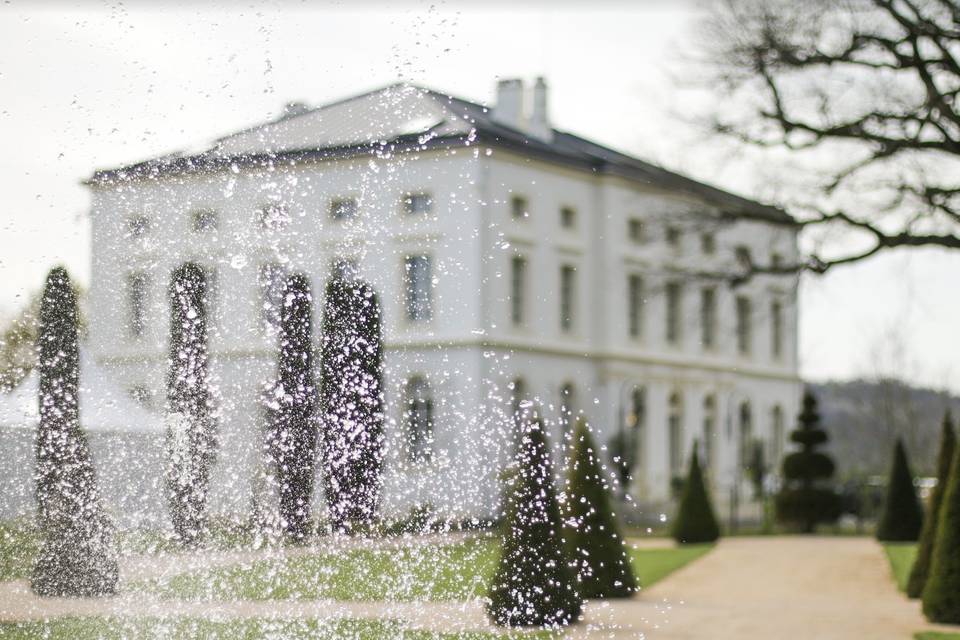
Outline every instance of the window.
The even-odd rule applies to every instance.
[[[405,411],[404,422],[406,426],[406,446],[409,461],[415,463],[424,463],[432,460],[433,450],[433,401],[429,385],[425,378],[419,376],[415,376],[409,379],[405,387]]]
[[[715,448],[717,416],[716,401],[714,395],[709,395],[704,398],[703,415],[702,454],[702,462],[705,470],[709,473],[714,467],[716,446]]]
[[[428,193],[412,193],[404,196],[402,202],[403,209],[404,213],[411,215],[422,214],[426,214],[431,212],[433,203],[432,198]]]
[[[706,287],[701,290],[701,338],[703,348],[708,350],[714,348],[716,335],[716,291],[715,287]]]
[[[774,359],[781,359],[783,350],[783,314],[782,303],[778,300],[774,300],[771,304],[771,352]]]
[[[682,292],[680,283],[675,282],[668,282],[665,289],[666,301],[666,339],[668,343],[675,344],[679,344],[681,337],[681,296]]]
[[[668,422],[669,456],[669,467],[672,478],[681,477],[683,470],[683,433],[682,398],[679,392],[675,392],[670,395],[669,402]]]
[[[780,269],[783,265],[783,259],[781,254],[775,252],[771,254],[770,259],[771,267],[774,269]]]
[[[147,216],[137,215],[127,219],[126,224],[127,236],[133,238],[140,238],[146,235],[150,230],[152,225],[150,220]]]
[[[737,346],[738,352],[742,355],[749,355],[751,351],[752,333],[752,311],[750,299],[744,296],[737,296],[736,301],[736,326]]]
[[[331,264],[331,278],[334,279],[350,281],[356,279],[359,274],[359,267],[357,259],[353,258],[335,258]]]
[[[571,265],[562,265],[560,272],[560,326],[563,331],[567,332],[573,329],[575,317],[576,275],[576,268]]]
[[[775,405],[772,410],[771,415],[772,429],[771,456],[770,463],[774,466],[779,466],[783,454],[784,436],[784,424],[783,411],[780,405]]]
[[[703,254],[708,255],[714,254],[716,249],[716,244],[715,235],[709,231],[701,235],[701,250]]]
[[[575,411],[575,389],[573,383],[565,383],[560,390],[560,422],[562,429],[564,435],[571,433],[572,429]]]
[[[407,319],[411,321],[426,321],[432,319],[432,262],[430,256],[422,255],[414,255],[405,257],[404,265],[405,285],[405,307]]]
[[[678,227],[670,225],[665,228],[665,239],[668,246],[673,250],[680,250],[682,232]]]
[[[513,419],[517,425],[520,421],[523,417],[523,412],[527,407],[526,384],[523,378],[516,378],[508,385],[511,392],[510,407]]]
[[[282,264],[275,263],[267,263],[260,265],[258,272],[258,283],[260,290],[260,322],[262,329],[269,333],[275,332],[279,327],[283,298],[286,282],[286,271]]]
[[[644,227],[642,221],[638,218],[629,218],[627,225],[627,231],[629,240],[636,244],[644,243],[645,237]]]
[[[146,328],[147,299],[149,284],[148,274],[141,272],[129,274],[127,283],[128,293],[128,316],[127,331],[129,336],[133,338],[139,338],[144,335]]]
[[[135,384],[128,388],[128,394],[133,400],[142,405],[149,407],[152,403],[153,395],[148,386],[141,384]]]
[[[753,442],[752,412],[749,402],[744,401],[740,406],[739,414],[740,430],[739,454],[740,458],[740,467],[745,469],[751,462],[751,457],[750,455]]]
[[[735,258],[739,266],[746,269],[752,267],[752,256],[749,248],[745,246],[741,245],[735,248]]]
[[[192,212],[192,228],[195,233],[203,233],[217,231],[219,224],[218,212],[211,210],[200,210]]]
[[[330,217],[334,220],[346,220],[355,219],[358,214],[358,201],[354,198],[340,198],[332,201],[330,207]]]
[[[572,229],[576,227],[576,210],[571,207],[562,207],[560,210],[560,223],[562,228],[568,229]]]
[[[637,274],[629,274],[628,279],[628,332],[630,337],[635,338],[641,338],[643,329],[643,319],[644,289],[642,277]]]
[[[519,256],[514,256],[511,261],[510,300],[511,320],[514,326],[521,326],[525,320],[525,295],[527,262],[526,258]]]
[[[279,231],[285,228],[289,222],[290,217],[286,207],[281,203],[275,202],[262,206],[256,213],[256,221],[260,229],[264,231]]]
[[[521,196],[513,196],[511,199],[511,216],[515,219],[526,219],[529,215],[527,199]]]

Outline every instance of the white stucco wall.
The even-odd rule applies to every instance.
[[[357,258],[361,276],[374,284],[383,303],[388,414],[388,446],[383,509],[387,515],[399,515],[422,503],[459,517],[493,515],[497,509],[499,467],[509,455],[509,384],[519,377],[548,420],[557,423],[562,385],[575,385],[575,407],[587,415],[604,444],[621,428],[623,402],[634,385],[647,389],[647,420],[634,496],[655,511],[669,498],[667,399],[674,391],[683,397],[684,458],[699,435],[704,396],[715,395],[720,421],[713,481],[718,494],[726,496],[737,474],[736,406],[750,402],[755,435],[770,439],[772,406],[781,406],[788,431],[797,410],[796,293],[792,283],[760,276],[734,292],[725,283],[717,284],[717,345],[706,351],[699,342],[699,289],[711,283],[688,272],[730,268],[735,246],[746,245],[756,257],[775,251],[789,261],[796,251],[793,228],[756,221],[711,222],[717,212],[690,197],[504,152],[473,147],[396,156],[307,163],[271,171],[238,167],[215,174],[175,176],[93,187],[90,350],[99,362],[114,371],[125,388],[142,385],[154,391],[153,408],[162,408],[168,321],[166,291],[172,270],[188,259],[217,269],[219,294],[211,337],[212,366],[222,407],[221,448],[213,484],[213,511],[224,514],[245,514],[254,509],[261,429],[257,404],[260,385],[275,371],[276,345],[260,324],[258,264],[279,261],[309,276],[318,300],[334,257]],[[403,462],[401,384],[414,374],[426,377],[434,394],[436,453],[433,462],[417,468]],[[423,253],[432,256],[435,276],[433,318],[427,323],[410,323],[403,318],[403,256]],[[151,274],[146,331],[142,338],[128,338],[124,282],[134,270]],[[510,323],[509,260],[519,253],[529,260],[527,320],[520,328]],[[669,278],[683,282],[683,323],[679,345],[666,343],[662,283]],[[626,277],[632,271],[643,275],[647,294],[642,337],[633,339],[627,332]],[[751,355],[738,355],[734,337],[734,295],[749,295],[755,307]],[[573,330],[561,331],[559,317],[559,270],[562,263],[577,267]],[[264,232],[253,222],[256,209],[273,200],[284,203],[292,218],[284,231]],[[768,308],[773,295],[785,302],[784,355],[776,360],[770,352]],[[406,216],[399,205],[404,192],[430,192],[434,211],[423,217]],[[332,221],[328,212],[332,198],[358,197],[361,211],[356,221]],[[217,210],[220,224],[216,235],[197,234],[190,228],[192,210]],[[128,238],[127,219],[142,215],[153,221],[144,238]],[[639,245],[627,238],[627,219],[642,218],[648,238]],[[530,217],[515,221],[509,211],[513,194],[528,198]],[[662,235],[666,223],[681,226],[681,249],[668,249]],[[716,233],[716,255],[704,256],[699,247],[701,232]],[[560,207],[576,209],[575,229],[560,226]],[[323,507],[318,483],[317,507]]]

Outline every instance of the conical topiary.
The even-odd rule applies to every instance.
[[[923,612],[931,622],[950,624],[960,624],[960,446],[956,446],[940,510],[929,574],[922,594]]]
[[[170,341],[167,381],[167,463],[166,482],[172,523],[176,537],[184,545],[191,546],[198,543],[206,527],[206,507],[211,470],[215,460],[216,428],[209,385],[207,320],[206,275],[201,266],[191,263],[186,263],[174,271],[169,290],[171,308]]]
[[[639,587],[631,567],[629,553],[612,508],[610,498],[610,486],[603,470],[586,420],[581,417],[577,421],[573,436],[573,444],[564,514],[566,544],[578,575],[580,593],[586,599],[630,597]]]
[[[377,518],[382,484],[383,448],[383,356],[380,305],[371,285],[359,280],[336,278],[328,283],[324,305],[321,392],[323,426],[325,490],[331,523],[336,531],[346,533],[368,529]]]
[[[36,447],[36,484],[37,516],[41,537],[41,545],[31,577],[31,588],[39,595],[82,597],[116,593],[118,578],[117,558],[112,545],[112,527],[103,510],[86,439],[80,427],[79,400],[79,358],[77,302],[66,269],[57,267],[48,274],[40,309],[38,338],[39,404],[40,417]]]
[[[937,483],[930,496],[928,507],[924,520],[916,558],[908,580],[906,592],[910,598],[920,598],[928,577],[939,519],[940,510],[948,480],[956,442],[956,438],[949,410],[948,409],[943,418],[941,442],[937,468]]]
[[[877,526],[876,536],[878,540],[888,542],[910,542],[917,541],[922,527],[923,513],[915,488],[912,475],[902,441],[898,437],[894,450],[894,455],[883,514]]]
[[[317,390],[314,378],[310,288],[307,278],[301,274],[294,274],[286,280],[280,317],[278,379],[273,393],[277,404],[271,440],[272,457],[276,465],[281,523],[286,536],[294,541],[303,541],[308,535],[310,521],[318,432],[315,411],[317,403]]]
[[[704,480],[700,465],[697,446],[695,444],[691,457],[689,471],[683,490],[671,533],[674,538],[678,543],[685,544],[707,543],[716,541],[720,536],[720,530]]]
[[[494,623],[503,626],[559,627],[578,620],[582,609],[582,597],[577,587],[576,576],[563,544],[561,513],[554,486],[554,478],[542,420],[522,420],[521,437],[518,443],[515,472],[512,477],[499,564],[488,594],[487,613]]]
[[[841,510],[841,499],[829,482],[836,469],[831,457],[815,449],[827,442],[829,436],[819,423],[820,419],[815,396],[808,391],[804,396],[802,409],[799,418],[799,427],[791,433],[791,440],[801,446],[800,450],[791,453],[784,458],[782,466],[783,486],[775,500],[776,516],[778,521],[806,533],[813,533],[819,523],[836,522]]]

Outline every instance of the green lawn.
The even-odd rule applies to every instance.
[[[297,600],[330,599],[358,601],[462,600],[484,596],[496,567],[499,547],[494,539],[480,538],[461,543],[439,546],[409,546],[394,550],[355,550],[342,553],[305,556],[290,559],[258,562],[251,565],[182,574],[163,581],[145,583],[137,586],[169,597],[188,599]],[[707,553],[712,548],[709,544],[673,549],[644,549],[631,551],[631,559],[642,586],[649,586],[677,569]]]
[[[29,576],[32,567],[33,559],[38,547],[37,537],[35,531],[28,523],[19,520],[13,521],[0,522],[0,581],[5,581],[17,579]]]
[[[713,548],[713,544],[700,544],[674,548],[654,549],[631,549],[631,558],[634,571],[642,587],[649,587],[673,572],[691,562],[703,556]]]
[[[131,640],[135,639],[166,640],[190,640],[198,638],[206,640],[354,640],[490,640],[527,638],[542,640],[553,637],[550,633],[516,633],[505,635],[486,633],[465,633],[439,634],[430,632],[405,630],[397,622],[365,620],[338,620],[334,621],[261,619],[225,621],[185,618],[170,619],[146,618],[68,617],[39,622],[19,623],[0,623],[0,640]]]
[[[890,563],[892,572],[898,587],[900,591],[905,591],[910,572],[917,554],[917,543],[885,543],[884,548],[887,556]]]
[[[927,632],[921,632],[914,635],[914,640],[960,640],[960,633]]]

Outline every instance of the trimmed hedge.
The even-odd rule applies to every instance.
[[[697,446],[695,445],[692,453],[688,475],[684,485],[682,495],[672,529],[672,535],[677,542],[683,544],[694,544],[714,542],[720,537],[720,530],[704,480],[700,465]]]
[[[554,478],[542,420],[524,420],[521,424],[521,437],[517,448],[516,469],[512,477],[499,564],[488,594],[487,614],[496,625],[511,627],[529,626],[551,628],[567,625],[577,620],[581,614],[583,598],[578,588],[576,575],[563,543],[561,513],[554,485]]]
[[[318,428],[315,411],[317,406],[317,388],[314,380],[311,299],[309,282],[303,274],[294,274],[286,280],[280,317],[279,336],[278,386],[274,390],[274,397],[278,404],[271,436],[271,448],[279,486],[279,508],[283,530],[287,537],[296,542],[303,541],[308,537],[316,460]]]
[[[331,522],[336,531],[344,533],[368,530],[377,520],[382,488],[384,399],[383,392],[383,355],[380,305],[371,285],[359,280],[335,279],[328,282],[324,306],[321,393],[324,445],[325,491]]]
[[[925,517],[915,560],[910,573],[906,589],[907,595],[911,598],[919,598],[922,594],[929,574],[941,507],[945,490],[949,479],[950,468],[956,444],[956,438],[949,409],[943,417],[941,441],[937,469],[937,483],[931,493],[928,509]]]
[[[960,624],[960,446],[956,446],[938,520],[930,571],[922,595],[923,613],[933,622],[951,624]]]
[[[877,527],[876,536],[878,540],[886,542],[912,542],[918,540],[923,522],[923,512],[914,484],[913,477],[902,441],[898,438],[895,445],[893,460],[887,491],[884,511]]]
[[[216,427],[209,384],[208,360],[207,293],[206,274],[201,266],[186,262],[174,271],[169,290],[171,310],[167,384],[167,411],[168,415],[167,450],[168,459],[166,482],[171,519],[176,537],[181,544],[192,546],[199,542],[206,529],[206,513],[210,476],[216,453]]]
[[[802,410],[798,417],[799,427],[791,433],[791,440],[800,445],[801,449],[786,456],[782,464],[783,486],[775,498],[776,517],[778,521],[806,533],[813,533],[819,523],[834,522],[839,516],[842,508],[840,497],[830,485],[830,481],[836,469],[831,457],[815,449],[828,441],[827,432],[821,428],[816,399],[809,391],[804,394]]]
[[[629,597],[639,589],[631,567],[629,553],[615,516],[610,499],[611,488],[599,460],[598,452],[585,419],[581,417],[577,421],[574,432],[565,513],[565,535],[569,553],[575,564],[581,595],[587,599]]]
[[[36,444],[36,498],[41,544],[31,576],[31,587],[38,595],[76,597],[110,595],[116,593],[119,573],[113,542],[113,529],[103,509],[86,438],[80,426],[79,403],[79,358],[77,301],[66,270],[58,266],[48,274],[39,314],[38,351],[39,395],[40,418]]]

